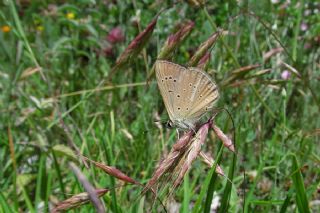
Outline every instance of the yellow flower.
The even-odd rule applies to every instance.
[[[2,32],[7,33],[11,31],[11,30],[10,26],[6,25],[5,25],[1,27]]]
[[[36,27],[37,31],[39,31],[40,32],[44,30],[44,27],[42,26],[38,26]]]
[[[69,19],[74,19],[75,18],[75,14],[71,12],[70,12],[66,14],[66,17]]]

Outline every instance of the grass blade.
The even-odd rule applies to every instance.
[[[235,168],[237,160],[237,156],[234,153],[232,163],[228,173],[228,179],[229,179],[226,184],[222,198],[220,207],[218,211],[219,212],[223,213],[224,212],[228,212],[228,208],[230,199],[232,186],[232,182],[231,182],[233,179]]]
[[[217,165],[222,153],[223,148],[222,144],[219,149],[219,152],[218,157],[214,164],[210,170],[204,182],[201,190],[196,202],[192,211],[192,213],[195,213],[200,212],[200,208],[209,185],[211,179],[214,174],[216,169],[216,165]]]
[[[184,194],[182,206],[182,210],[181,212],[185,213],[189,212],[189,206],[191,194],[190,193],[190,184],[189,175],[187,172],[184,178],[183,184]]]
[[[293,190],[293,188],[291,188],[288,193],[285,200],[284,201],[281,207],[280,212],[281,213],[286,213],[287,211],[287,207],[289,206],[291,198],[292,198]]]
[[[299,210],[299,212],[309,213],[310,211],[307,197],[304,184],[303,179],[298,162],[296,157],[297,156],[293,154],[292,157],[292,171],[293,171],[291,176],[296,193],[296,203]]]
[[[209,213],[210,211],[213,195],[213,194],[215,190],[215,185],[217,177],[217,173],[215,172],[212,175],[210,181],[207,193],[204,209],[204,213]],[[223,150],[223,146],[221,144],[218,155],[213,167],[212,168],[214,172],[215,170],[217,165],[218,164],[220,163]]]
[[[37,211],[38,207],[38,206],[43,196],[42,196],[45,191],[42,187],[44,185],[46,185],[46,183],[42,182],[46,179],[44,179],[46,171],[46,155],[44,154],[43,153],[40,157],[38,171],[36,187],[35,204],[35,208]]]
[[[1,212],[6,212],[11,213],[12,211],[10,207],[10,204],[6,202],[9,201],[4,197],[3,192],[0,192],[0,208]]]

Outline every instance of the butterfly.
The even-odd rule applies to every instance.
[[[201,119],[208,112],[213,109],[215,103],[219,97],[218,87],[208,74],[198,68],[190,67],[187,68],[171,62],[163,60],[157,60],[155,63],[156,77],[158,86],[170,119],[168,123],[167,122],[168,127],[176,127],[183,130],[195,130]]]

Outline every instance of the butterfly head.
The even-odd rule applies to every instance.
[[[165,123],[165,127],[169,129],[175,128],[175,123],[174,125],[173,121],[169,120]]]

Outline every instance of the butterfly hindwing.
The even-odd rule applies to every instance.
[[[195,96],[192,102],[192,107],[191,105],[192,110],[190,112],[187,116],[191,118],[200,117],[205,113],[211,110],[213,107],[216,101],[219,97],[218,87],[217,86],[212,80],[209,76],[208,74],[197,68],[190,68],[187,70],[189,70],[199,76],[198,79],[200,79],[195,92],[192,94]]]

